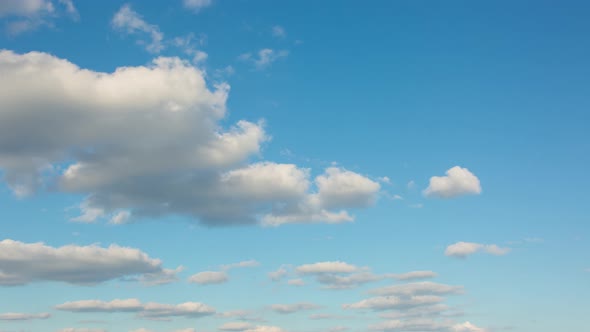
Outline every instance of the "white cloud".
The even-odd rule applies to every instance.
[[[93,284],[128,276],[140,275],[164,272],[161,260],[151,258],[146,254],[137,249],[114,245],[104,248],[94,245],[86,246],[70,245],[54,248],[41,243],[25,243],[7,239],[0,242],[0,285],[21,285],[41,281],[59,281],[74,284]]]
[[[224,283],[228,281],[228,277],[225,272],[215,271],[204,271],[193,275],[189,278],[189,282],[198,284],[202,285],[213,284],[217,284]]]
[[[486,329],[485,329],[478,327],[468,321],[463,323],[454,325],[449,329],[453,332],[486,332]]]
[[[370,272],[361,272],[343,276],[335,274],[321,274],[316,276],[316,280],[321,284],[325,285],[325,288],[332,289],[346,289],[360,286],[360,285],[375,281],[382,280],[385,276],[376,275]]]
[[[443,297],[428,295],[419,295],[417,296],[404,297],[392,296],[383,296],[366,299],[352,304],[345,304],[341,307],[345,309],[369,309],[378,311],[382,310],[403,309],[425,305],[429,305],[439,303],[443,301]]]
[[[272,27],[272,34],[273,36],[278,38],[282,38],[286,37],[286,33],[285,28],[279,25],[276,25]]]
[[[33,16],[38,15],[41,13],[52,13],[55,9],[52,1],[48,0],[5,0],[0,3],[0,17],[12,15],[21,16]]]
[[[305,281],[302,279],[291,279],[287,281],[287,284],[294,286],[303,286],[305,285]]]
[[[43,319],[47,319],[51,317],[51,314],[47,313],[32,314],[26,313],[0,313],[0,321],[4,320],[5,321],[14,321],[18,320],[19,321],[30,320]]]
[[[218,329],[224,331],[241,331],[245,330],[250,329],[253,327],[251,323],[245,322],[227,322],[220,326]]]
[[[327,261],[323,262],[317,262],[317,263],[301,265],[296,268],[296,272],[303,274],[313,274],[336,273],[349,273],[358,271],[359,267],[345,262],[337,261]]]
[[[456,166],[446,171],[446,176],[438,177],[440,176],[435,176],[431,177],[429,186],[423,191],[424,195],[428,197],[451,198],[464,195],[475,194],[481,194],[481,186],[478,178],[466,168],[463,168]]]
[[[227,270],[237,268],[249,268],[261,266],[259,262],[255,260],[248,260],[246,261],[241,261],[241,262],[224,265],[222,265],[222,269]]]
[[[317,177],[315,181],[319,191],[318,195],[323,207],[328,208],[357,207],[366,207],[375,203],[376,195],[380,189],[380,185],[366,177],[356,173],[341,168],[333,167],[327,168],[325,174]]]
[[[271,305],[271,309],[276,312],[282,314],[289,314],[298,312],[303,311],[318,309],[319,307],[320,306],[310,303],[296,303],[294,304],[275,304]]]
[[[391,275],[394,279],[401,280],[411,280],[418,279],[433,278],[437,276],[436,272],[430,271],[413,271],[409,272],[400,274],[395,274]]]
[[[494,255],[504,255],[510,252],[511,250],[510,248],[500,247],[494,244],[489,244],[489,245],[477,243],[469,242],[458,242],[448,246],[445,251],[445,255],[448,256],[460,258],[465,258],[470,255],[474,254],[478,252],[483,252]]]
[[[369,328],[370,330],[381,331],[398,332],[415,331],[428,332],[426,331],[439,332],[448,331],[448,325],[449,324],[429,319],[411,319],[409,320],[391,320],[372,325]]]
[[[144,45],[147,51],[153,53],[158,53],[164,49],[163,40],[163,34],[157,26],[146,22],[138,13],[133,10],[129,4],[127,4],[122,6],[112,19],[111,24],[113,28],[121,32],[131,35],[147,36],[149,38],[149,42],[143,40],[139,40],[138,43]]]
[[[248,164],[248,160],[260,157],[263,143],[269,140],[262,122],[239,121],[232,127],[225,129],[220,125],[225,116],[229,86],[222,83],[209,90],[203,71],[187,62],[176,58],[157,58],[148,66],[122,67],[111,73],[91,71],[45,53],[34,52],[21,55],[8,51],[0,51],[0,168],[5,182],[16,193],[29,194],[48,189],[85,195],[86,199],[80,206],[82,214],[72,219],[81,222],[92,222],[105,218],[115,224],[168,215],[184,215],[208,225],[249,224],[261,223],[275,226],[287,223],[323,222],[332,223],[352,221],[348,208],[366,207],[375,201],[379,185],[366,177],[341,168],[329,168],[312,182],[309,178],[309,170],[292,164],[281,164],[264,161]],[[122,28],[133,30],[145,26],[128,13],[118,20]]]
[[[253,328],[243,331],[246,332],[286,332],[286,330],[284,330],[278,327],[274,326],[268,326],[260,325],[262,326],[257,326]]]
[[[205,304],[198,302],[186,302],[175,305],[150,302],[146,303],[142,303],[137,299],[118,299],[108,302],[97,300],[87,300],[68,302],[56,306],[55,308],[58,310],[73,312],[117,313],[125,312],[130,313],[136,313],[139,317],[152,318],[179,317],[196,318],[215,314],[215,309]]]
[[[61,16],[63,10],[74,20],[78,19],[79,15],[72,1],[73,0],[58,0],[60,6],[56,6],[52,0],[4,0],[0,2],[0,18],[7,17],[6,29],[9,34],[16,35],[26,32],[31,31],[43,26],[49,27],[53,27],[55,19]]]
[[[279,281],[285,277],[288,273],[287,269],[285,267],[281,266],[280,268],[275,271],[270,272],[268,273],[268,277],[273,281]]]
[[[211,6],[213,2],[213,0],[183,0],[183,5],[184,3],[185,8],[192,10],[195,12],[198,12],[202,9]]]
[[[454,286],[431,282],[416,282],[414,283],[410,283],[383,287],[371,291],[372,294],[391,296],[408,296],[430,294],[442,295],[443,294],[460,294],[463,290],[463,286]]]
[[[267,48],[263,49],[259,50],[256,54],[248,53],[241,54],[238,59],[243,61],[252,63],[257,69],[263,69],[269,66],[274,62],[289,55],[289,50],[275,50]]]

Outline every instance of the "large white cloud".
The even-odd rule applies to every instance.
[[[445,255],[458,258],[465,258],[470,255],[474,254],[478,252],[483,252],[494,255],[500,256],[508,253],[512,250],[506,247],[501,247],[495,244],[484,244],[469,242],[458,242],[448,246],[445,251]]]
[[[480,194],[482,189],[478,178],[466,168],[456,166],[446,171],[446,176],[434,176],[430,178],[430,184],[423,192],[425,196],[430,197],[451,198],[463,195],[476,194]]]
[[[148,274],[157,275],[166,271],[162,266],[162,261],[150,257],[145,253],[137,249],[114,245],[104,248],[94,245],[87,246],[69,245],[55,248],[41,243],[25,243],[7,239],[0,241],[0,285],[21,285],[33,282],[44,281],[59,281],[74,284],[94,284],[113,279]]]
[[[375,202],[379,189],[379,184],[362,175],[340,168],[329,168],[312,181],[308,170],[294,165],[260,161],[249,165],[248,160],[259,157],[264,142],[269,141],[262,122],[238,121],[227,129],[220,125],[226,114],[226,101],[230,87],[224,83],[209,88],[203,71],[177,58],[158,58],[146,66],[120,67],[110,74],[80,68],[68,61],[43,53],[17,54],[11,51],[0,51],[0,167],[4,180],[17,195],[26,196],[40,190],[55,190],[86,195],[86,199],[80,206],[82,214],[72,220],[89,223],[102,218],[117,224],[132,222],[139,217],[156,217],[164,215],[187,215],[208,225],[244,224],[262,222],[268,225],[302,222],[344,222],[354,220],[346,209],[366,207]],[[124,15],[115,21],[125,29],[139,29],[144,25]]]
[[[137,299],[118,299],[107,302],[98,300],[86,300],[67,302],[54,307],[59,310],[73,312],[83,312],[114,313],[121,312],[136,313],[139,317],[152,318],[181,317],[196,318],[215,314],[216,310],[212,307],[199,302],[187,302],[174,305],[157,303],[153,302],[143,303]]]

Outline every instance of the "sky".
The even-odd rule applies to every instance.
[[[0,332],[364,332],[531,332],[582,331],[587,329],[590,292],[590,112],[590,4],[585,1],[466,1],[360,1],[183,0],[159,1],[3,0],[0,5]]]

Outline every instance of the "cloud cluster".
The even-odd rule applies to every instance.
[[[466,168],[456,166],[446,171],[446,176],[434,176],[430,178],[429,186],[423,191],[424,195],[428,197],[451,198],[464,195],[475,194],[481,194],[481,186],[478,178]]]
[[[444,304],[445,296],[463,294],[463,286],[454,286],[432,282],[412,282],[414,283],[399,284],[378,288],[368,292],[378,296],[365,299],[355,303],[345,304],[341,307],[348,310],[359,310],[379,312],[379,316],[384,321],[369,326],[369,330],[398,332],[409,331],[424,331],[449,332],[458,331],[462,328],[474,328],[474,331],[484,331],[468,322],[459,324],[450,318],[463,314]]]
[[[197,13],[202,9],[211,6],[213,2],[213,0],[183,0],[183,4],[185,8],[189,9]]]
[[[181,303],[176,305],[151,302],[143,303],[137,299],[116,299],[109,302],[98,300],[83,300],[63,303],[54,307],[58,310],[73,312],[115,313],[135,313],[138,317],[147,318],[166,318],[175,317],[198,318],[215,314],[216,310],[214,308],[199,302],[189,302]]]
[[[447,256],[459,258],[465,258],[470,255],[474,254],[478,252],[484,252],[490,254],[499,256],[504,255],[510,252],[511,248],[501,247],[495,244],[484,244],[469,242],[458,242],[446,247],[445,254]]]
[[[95,245],[85,246],[69,245],[55,248],[41,243],[24,243],[7,239],[0,241],[0,285],[21,285],[41,281],[57,281],[83,285],[94,284],[125,277],[150,274],[154,276],[166,272],[161,261],[150,257],[145,253],[137,249],[114,245],[104,248]]]
[[[375,202],[380,187],[378,183],[362,175],[340,168],[332,167],[311,180],[309,170],[292,164],[281,164],[263,161],[247,164],[250,159],[260,156],[263,143],[269,140],[262,122],[239,121],[225,130],[219,123],[225,118],[229,85],[221,84],[209,89],[203,72],[189,63],[176,58],[157,58],[148,66],[122,67],[110,74],[80,68],[66,60],[38,52],[19,54],[9,51],[0,51],[0,166],[4,180],[17,195],[26,196],[41,190],[55,190],[86,195],[86,199],[80,206],[82,214],[72,220],[89,223],[102,218],[118,224],[135,221],[137,217],[158,217],[166,215],[186,215],[208,225],[251,224],[261,222],[266,225],[302,222],[345,222],[354,220],[346,209],[370,206]],[[143,26],[123,14],[119,22],[122,27]]]

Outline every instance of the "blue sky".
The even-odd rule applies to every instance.
[[[285,1],[203,0],[145,1],[8,0],[0,3],[0,332],[191,332],[220,331],[279,332],[351,331],[520,332],[584,331],[590,294],[589,196],[590,136],[589,5],[583,1],[468,1]]]

